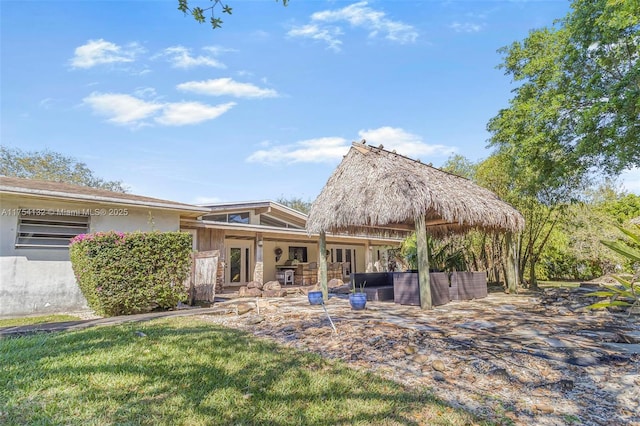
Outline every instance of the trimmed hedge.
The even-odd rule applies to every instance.
[[[142,232],[126,233],[112,232],[79,235],[70,241],[70,257],[77,282],[90,307],[97,313],[104,316],[111,316],[147,312],[157,307],[166,308],[175,307],[179,301],[186,299],[188,294],[184,282],[190,272],[192,245],[192,237],[190,233],[174,232]]]

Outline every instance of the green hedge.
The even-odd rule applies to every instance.
[[[166,308],[175,307],[178,302],[187,299],[187,290],[183,284],[190,271],[192,244],[191,234],[179,232],[148,232],[122,233],[112,232],[79,235],[71,240],[70,257],[76,279],[90,307],[100,315],[109,316],[147,312],[157,307]]]

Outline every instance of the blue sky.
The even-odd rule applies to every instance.
[[[569,11],[569,1],[545,1],[344,1],[292,0],[286,8],[272,0],[228,0],[234,15],[223,15],[223,29],[212,30],[177,11],[177,1],[1,1],[1,144],[28,150],[48,149],[78,158],[104,179],[122,180],[132,193],[191,203],[258,200],[297,197],[313,201],[353,141],[363,140],[439,166],[454,152],[475,161],[488,157],[486,123],[508,103],[513,84],[496,66],[502,61],[496,49],[526,37],[529,30],[549,25]],[[640,194],[640,174],[637,170],[624,176],[625,188]],[[193,5],[209,5],[207,0],[191,0]]]

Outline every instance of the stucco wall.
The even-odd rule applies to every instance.
[[[75,281],[69,258],[68,248],[15,248],[18,218],[17,209],[76,210],[91,210],[99,213],[90,217],[89,232],[95,232],[115,230],[124,232],[157,230],[162,231],[178,231],[180,222],[179,213],[142,208],[81,202],[69,202],[33,199],[28,197],[7,196],[3,195],[0,200],[0,317],[6,317],[61,312],[86,309],[86,302]]]

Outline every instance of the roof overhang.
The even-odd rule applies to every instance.
[[[284,239],[307,240],[314,240],[319,238],[319,234],[310,234],[304,229],[299,229],[275,227],[261,225],[243,224],[235,224],[223,222],[187,219],[181,220],[181,228],[189,229],[208,228],[225,230],[227,235],[232,236],[236,235],[244,237],[258,234],[262,234],[263,239]],[[326,233],[327,242],[337,242],[359,244],[367,243],[377,245],[400,245],[404,239],[396,237],[391,237],[387,238],[363,235],[353,235],[334,233]]]
[[[39,189],[27,188],[4,185],[0,185],[0,195],[8,195],[29,197],[35,199],[64,201],[89,202],[104,204],[116,204],[122,206],[149,208],[179,212],[181,216],[192,217],[198,217],[209,212],[209,210],[198,206],[193,206],[177,203],[165,202],[161,200],[155,201],[139,200],[97,195],[82,194]]]
[[[304,227],[308,216],[303,213],[282,204],[272,201],[250,201],[248,202],[234,202],[210,204],[206,204],[201,206],[209,208],[211,213],[218,213],[225,212],[230,213],[250,210],[254,210],[256,214],[269,214],[276,213],[275,217],[280,218],[283,220],[298,224],[302,227]]]

